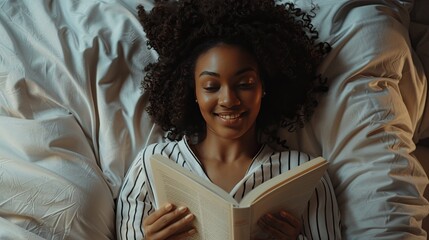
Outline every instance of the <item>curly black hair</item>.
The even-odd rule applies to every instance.
[[[157,124],[167,131],[169,140],[179,140],[185,135],[194,135],[201,136],[205,129],[205,122],[195,101],[194,82],[194,69],[196,60],[199,55],[217,44],[222,43],[240,46],[254,56],[259,66],[260,73],[266,95],[263,100],[256,124],[258,130],[273,136],[279,127],[302,125],[304,121],[309,119],[317,103],[316,95],[327,90],[326,83],[317,72],[317,68],[330,48],[328,43],[316,43],[318,33],[311,22],[315,12],[306,13],[290,3],[277,4],[275,0],[189,0],[167,1],[157,1],[154,8],[147,13],[143,6],[138,6],[138,15],[148,40],[148,46],[154,49],[159,55],[157,61],[145,67],[146,74],[141,86],[149,96],[148,112]]]

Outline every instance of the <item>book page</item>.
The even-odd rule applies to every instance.
[[[176,166],[166,166],[171,164],[164,165],[165,161],[160,159],[158,155],[151,162],[155,183],[155,190],[159,207],[168,202],[178,206],[187,206],[195,216],[194,224],[198,233],[192,239],[211,239],[215,240],[222,239],[231,239],[233,234],[232,231],[232,208],[233,204],[224,199],[197,182],[191,179],[188,175],[193,174],[168,159],[167,160]],[[177,171],[178,166],[188,173],[184,175],[182,170]]]
[[[239,205],[243,207],[248,207],[258,200],[258,199],[263,198],[271,192],[279,188],[284,188],[284,185],[296,185],[294,182],[296,178],[306,178],[305,182],[308,182],[308,184],[312,184],[316,176],[320,180],[327,168],[327,160],[321,157],[318,157],[302,164],[287,171],[265,182],[254,189],[247,194],[241,201]],[[310,175],[316,175],[314,176],[308,176]]]
[[[308,202],[312,195],[316,186],[320,181],[327,167],[326,160],[320,162],[320,163],[301,172],[303,174],[298,174],[289,179],[285,185],[272,189],[264,194],[263,197],[257,198],[250,208],[251,222],[251,235],[254,236],[259,230],[257,223],[260,217],[267,213],[279,213],[280,210],[285,210],[299,218],[303,212],[308,203]],[[259,239],[263,239],[260,236]]]

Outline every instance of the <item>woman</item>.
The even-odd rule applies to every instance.
[[[275,134],[279,127],[295,128],[309,118],[316,103],[316,94],[326,89],[315,71],[328,49],[326,44],[314,44],[318,34],[312,27],[309,16],[290,4],[277,5],[271,0],[188,0],[184,1],[161,1],[148,13],[140,6],[139,15],[150,45],[159,53],[158,61],[148,66],[143,86],[150,99],[148,112],[157,124],[167,131],[170,142],[151,145],[141,151],[128,172],[118,200],[117,223],[119,239],[185,239],[196,233],[192,223],[194,217],[185,206],[155,206],[152,174],[146,166],[151,155],[160,153],[205,179],[214,183],[229,193],[238,201],[259,184],[310,159],[309,155],[293,151],[276,151],[269,147],[269,143],[282,142]],[[326,173],[317,187],[305,213],[301,216],[294,216],[285,211],[277,213],[268,213],[259,220],[259,227],[274,239],[296,239],[299,235],[310,238],[331,239],[340,238],[339,213],[329,177]]]

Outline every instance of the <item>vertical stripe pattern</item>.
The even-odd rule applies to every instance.
[[[144,239],[144,234],[142,226],[143,219],[150,214],[156,209],[154,195],[152,189],[153,178],[150,171],[150,166],[149,157],[154,154],[161,154],[168,157],[173,161],[194,173],[210,181],[203,169],[202,165],[190,148],[185,140],[178,142],[162,143],[150,145],[138,155],[128,171],[123,184],[117,204],[117,233],[118,239]],[[303,225],[302,230],[302,234],[298,239],[328,239],[330,240],[341,239],[340,226],[340,215],[332,184],[326,172],[317,186],[301,218]],[[264,146],[255,157],[244,178],[233,189],[230,193],[238,202],[250,191],[262,183],[279,174],[310,160],[312,157],[307,154],[295,151],[276,152],[267,146]]]

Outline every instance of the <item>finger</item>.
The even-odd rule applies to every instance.
[[[260,220],[259,222],[258,220],[258,224],[263,231],[270,236],[272,236],[268,239],[275,239],[279,240],[290,239],[295,239],[283,233],[278,231],[277,229],[273,228],[272,227],[268,222],[264,220]]]
[[[154,233],[150,235],[155,239],[164,239],[178,235],[183,234],[189,233],[189,232],[192,228],[191,224],[194,219],[195,218],[193,214],[189,213],[188,214],[181,218],[176,221],[174,221],[169,225],[157,232],[154,232]]]
[[[300,221],[291,214],[285,211],[280,211],[280,213],[278,214],[267,214],[267,218],[270,222],[272,227],[273,227],[282,232],[294,235],[294,234],[298,234],[301,230],[301,225]]]
[[[287,237],[286,235],[281,233],[270,225],[270,222],[263,218],[261,218],[258,222],[259,227],[262,229],[265,234],[267,234],[272,237],[272,238],[269,239],[287,239]]]
[[[292,225],[293,227],[301,229],[302,225],[300,220],[292,214],[284,210],[283,210],[279,212],[282,220],[286,221]]]
[[[287,222],[285,222],[271,214],[267,214],[259,219],[261,220],[259,221],[258,222],[259,226],[267,233],[268,233],[277,239],[296,239],[300,232],[300,229],[295,227],[291,225]]]
[[[169,225],[180,217],[184,215],[188,210],[187,208],[182,206],[182,207],[175,208],[173,211],[167,212],[163,215],[161,216],[154,222],[150,225],[148,226],[148,230],[152,232],[157,232]]]
[[[172,203],[167,203],[162,207],[158,209],[151,214],[146,217],[143,221],[143,225],[151,225],[161,217],[174,209],[174,205],[170,204]]]
[[[191,229],[185,231],[170,237],[169,240],[178,240],[187,239],[194,235],[197,232],[195,228],[191,228]]]

